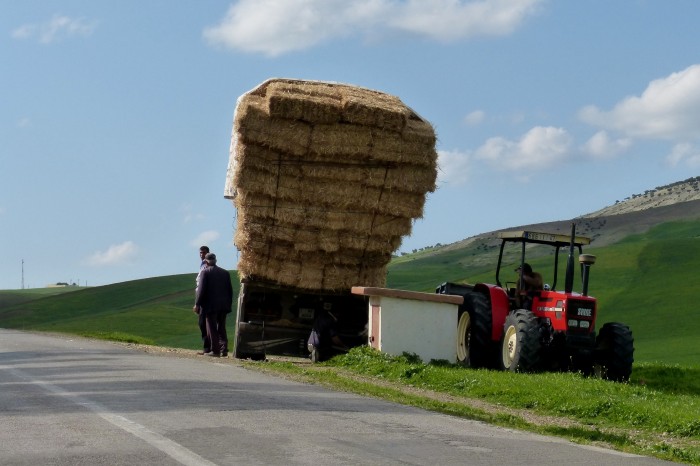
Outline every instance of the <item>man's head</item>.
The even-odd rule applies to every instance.
[[[527,263],[524,263],[522,267],[524,275],[532,275],[533,271],[532,267]],[[521,268],[520,266],[514,270],[517,272],[520,273]]]
[[[208,247],[204,245],[199,248],[199,251],[200,257],[203,261],[204,260],[206,255],[210,251]]]
[[[215,265],[217,260],[216,257],[217,256],[213,253],[207,253],[204,258],[208,265]]]

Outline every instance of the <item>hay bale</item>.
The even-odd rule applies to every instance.
[[[342,113],[342,105],[340,95],[332,86],[307,84],[303,85],[295,85],[288,82],[271,82],[267,90],[269,115],[273,118],[279,118],[306,121],[314,124],[323,123],[336,123],[340,121]]]
[[[234,242],[241,252],[238,269],[242,278],[262,278],[286,285],[315,290],[343,290],[355,285],[383,286],[388,262],[404,236],[410,233],[413,219],[421,217],[426,194],[434,190],[437,171],[434,129],[397,98],[380,92],[342,84],[273,78],[239,98],[234,119],[226,192],[238,211]]]

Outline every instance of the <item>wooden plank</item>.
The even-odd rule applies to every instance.
[[[375,287],[367,287],[355,286],[350,290],[354,294],[368,296],[376,296],[416,300],[461,305],[463,302],[463,297],[456,295],[436,294],[394,289]]]

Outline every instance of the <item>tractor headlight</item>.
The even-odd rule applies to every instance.
[[[569,319],[568,322],[568,326],[571,327],[578,327],[578,321],[573,319]]]

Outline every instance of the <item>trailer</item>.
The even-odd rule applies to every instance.
[[[315,320],[322,311],[331,313],[337,320],[336,328],[347,349],[367,343],[367,301],[361,297],[344,292],[313,291],[297,289],[269,282],[244,281],[241,285],[238,301],[233,354],[234,358],[262,360],[269,354],[300,357],[307,357],[309,353],[307,342]]]

